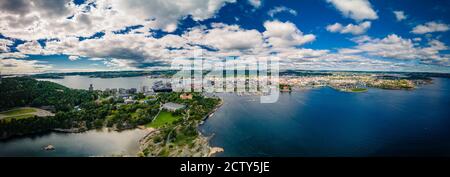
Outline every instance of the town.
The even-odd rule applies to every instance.
[[[289,92],[296,90],[307,89],[321,87],[330,87],[340,91],[349,92],[366,92],[369,88],[392,89],[413,89],[419,85],[432,83],[432,79],[425,77],[413,77],[400,74],[386,74],[356,73],[335,72],[321,75],[307,75],[303,76],[289,75],[285,75],[277,77],[263,76],[255,76],[243,75],[232,78],[228,77],[220,78],[216,77],[212,78],[205,77],[198,79],[193,78],[188,82],[179,81],[173,82],[168,81],[164,82],[161,80],[154,82],[152,87],[146,85],[136,88],[110,88],[104,89],[101,94],[124,99],[126,104],[136,103],[132,95],[139,94],[146,96],[154,96],[160,92],[203,92],[205,95],[223,92],[235,92],[239,94],[248,94],[259,95],[267,92],[267,86],[274,85],[279,87],[281,92]],[[88,90],[95,91],[92,83]]]

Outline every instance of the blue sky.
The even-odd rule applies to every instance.
[[[186,0],[182,1],[142,0],[121,1],[117,0],[60,0],[56,1],[38,0],[0,1],[0,57],[2,73],[26,73],[119,70],[140,70],[167,69],[175,58],[191,58],[196,51],[201,50],[205,59],[215,60],[237,55],[244,59],[262,58],[274,56],[279,57],[282,69],[329,70],[361,70],[450,72],[449,34],[450,26],[450,1],[436,0],[399,1],[393,0],[244,0]]]

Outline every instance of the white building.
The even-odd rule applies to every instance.
[[[183,109],[187,106],[184,105],[170,102],[169,103],[165,103],[163,106],[163,108],[168,110],[171,111],[176,111],[182,109]]]

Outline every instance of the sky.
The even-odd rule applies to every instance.
[[[280,69],[321,70],[389,71],[450,72],[450,0],[266,0],[180,0],[174,1],[158,0],[0,0],[0,70],[2,74],[89,71],[149,70],[168,69],[175,59],[190,59],[196,57],[199,51],[203,59],[214,61],[226,60],[231,57],[252,61],[273,57],[279,58]]]

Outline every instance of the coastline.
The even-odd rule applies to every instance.
[[[224,148],[220,147],[213,147],[209,144],[209,140],[213,137],[211,136],[209,137],[205,137],[206,139],[206,145],[209,149],[209,153],[208,153],[207,157],[212,157],[216,155],[217,153],[224,152]],[[220,99],[220,101],[218,105],[209,113],[205,116],[201,123],[197,126],[197,128],[200,127],[203,123],[203,122],[212,117],[217,110],[224,104],[224,100],[222,99]],[[196,131],[198,131],[200,135],[198,136],[202,136],[204,137],[199,130]]]
[[[216,105],[214,109],[209,112],[202,120],[201,122],[196,122],[196,130],[198,134],[197,138],[193,139],[190,147],[182,147],[176,150],[179,152],[168,152],[168,156],[170,157],[174,156],[175,157],[181,156],[180,157],[186,156],[197,157],[212,157],[218,153],[225,151],[222,147],[214,147],[210,146],[209,141],[211,137],[204,136],[198,129],[203,123],[205,121],[209,118],[213,116],[216,111],[225,103],[221,98],[219,104]],[[139,140],[139,146],[140,152],[136,155],[141,156],[145,156],[143,152],[150,146],[157,146],[161,144],[152,142],[152,138],[160,133],[160,129],[150,128],[145,129],[151,129],[149,133],[147,133],[144,137]],[[157,148],[154,150],[160,153],[161,149]]]

